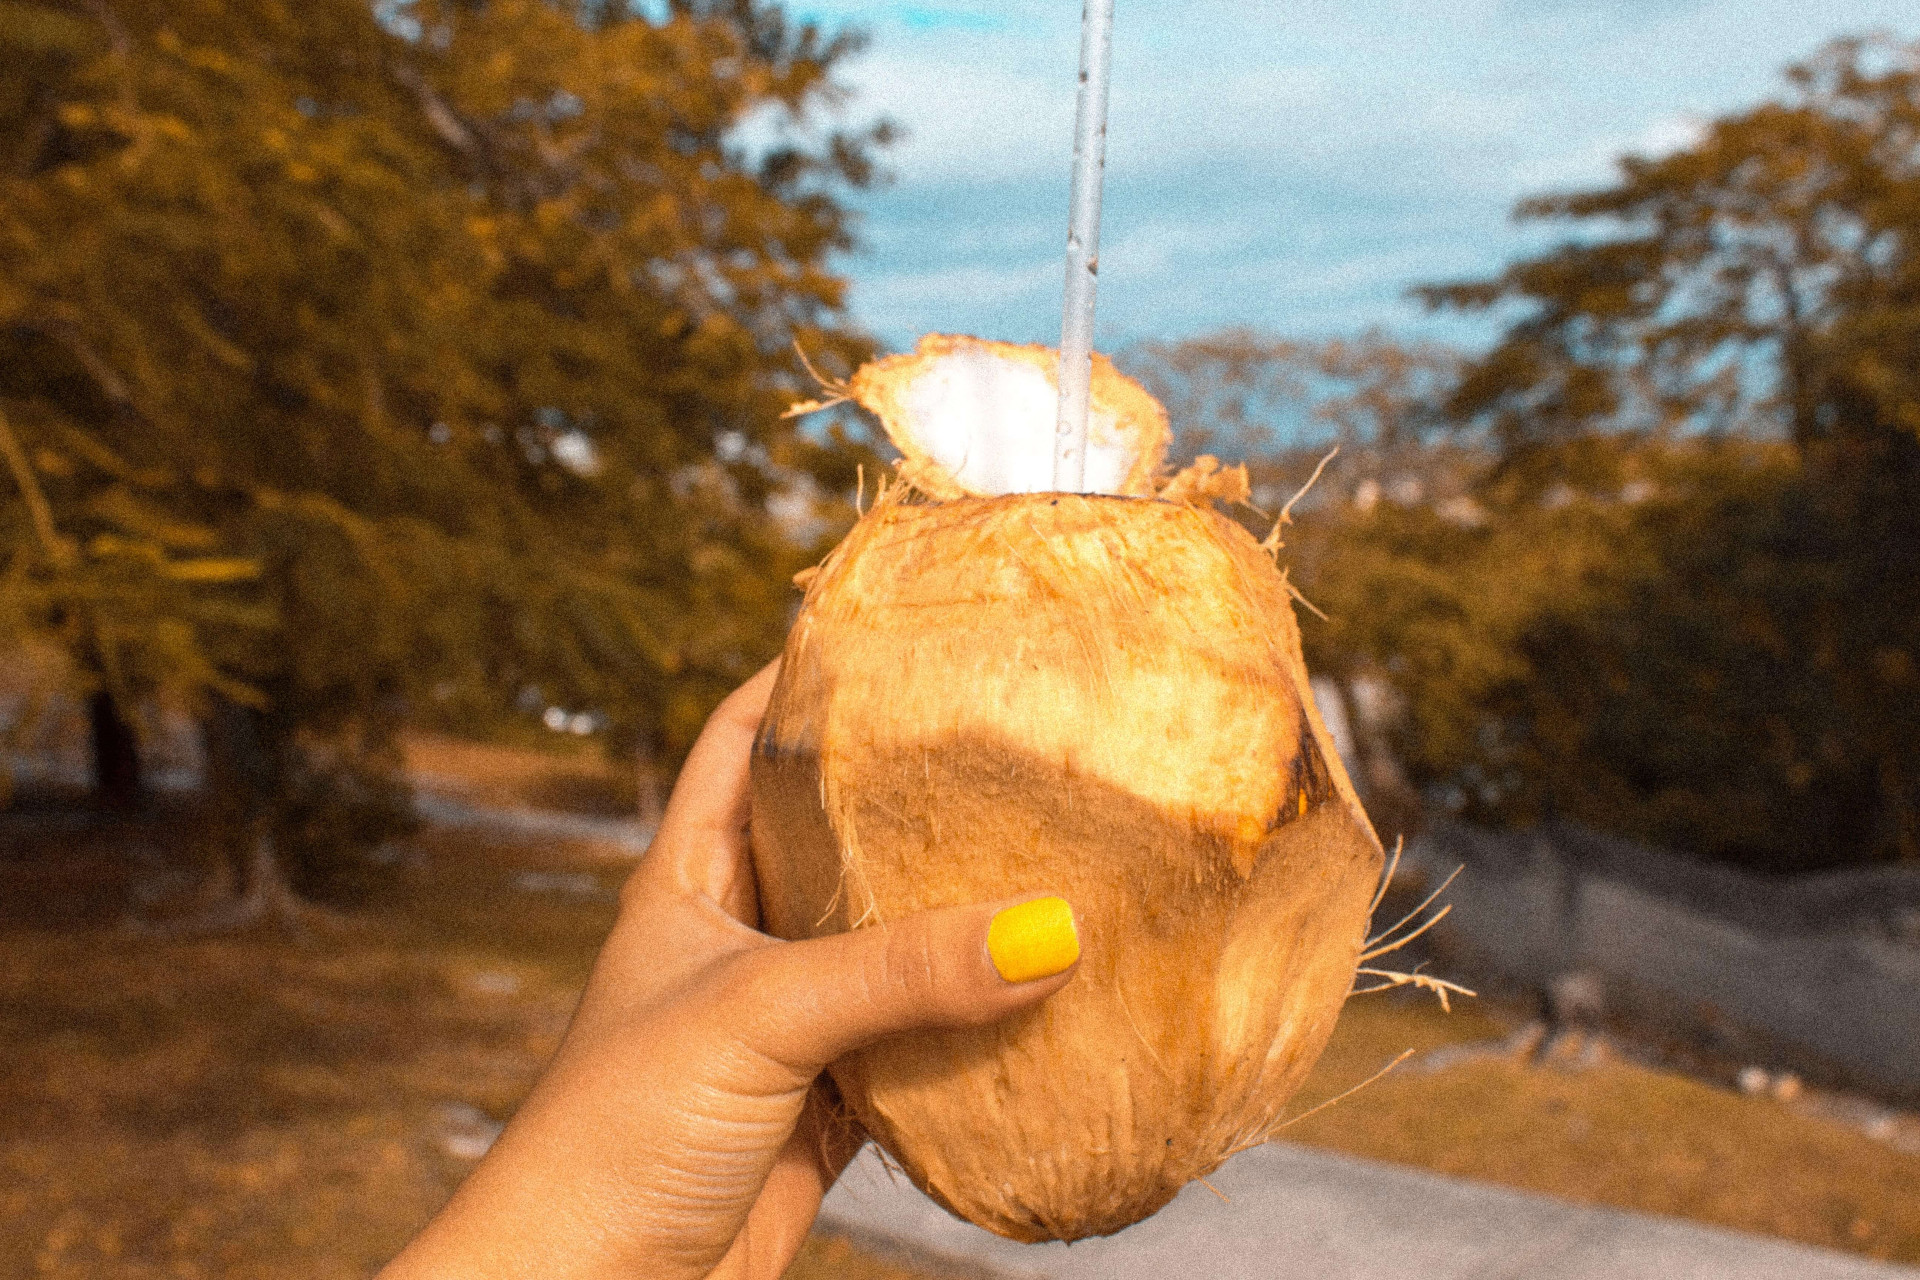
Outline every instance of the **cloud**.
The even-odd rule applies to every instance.
[[[1099,332],[1104,345],[1241,323],[1334,332],[1380,324],[1411,331],[1478,332],[1471,323],[1427,317],[1404,296],[1415,283],[1490,273],[1552,232],[1510,222],[1512,204],[1529,193],[1608,182],[1620,153],[1665,154],[1690,144],[1705,121],[1780,91],[1779,69],[1839,31],[1915,27],[1905,0],[1628,1],[1598,7],[1557,0],[1130,0],[1117,17]],[[888,157],[896,183],[862,199],[867,249],[847,260],[857,317],[895,346],[933,328],[1048,341],[1057,337],[1080,6],[1055,0],[926,0],[897,4],[800,0],[800,13],[870,26],[875,42],[848,76],[858,91],[854,112],[883,112],[905,125],[909,138]]]
[[[931,185],[956,182],[999,183],[1063,171],[1070,158],[1074,102],[1043,76],[989,53],[957,63],[923,41],[912,41],[907,48],[862,70],[858,81],[863,101],[880,108],[906,128],[906,139],[888,161],[903,181]],[[1018,41],[990,38],[968,42],[972,46],[1026,53]]]
[[[880,331],[915,335],[931,331],[989,332],[997,335],[1031,340],[1047,336],[1020,329],[1024,318],[1043,311],[1049,294],[1053,300],[1053,329],[1058,329],[1058,296],[1064,272],[1063,264],[1050,255],[1002,264],[987,262],[891,273],[871,281],[862,293],[861,314]]]
[[[1659,159],[1693,147],[1704,141],[1708,131],[1708,122],[1694,116],[1676,115],[1655,120],[1644,128],[1621,149],[1622,153],[1650,159]]]
[[[1513,182],[1527,192],[1564,191],[1603,186],[1618,177],[1621,158],[1628,155],[1656,161],[1688,148],[1704,140],[1709,122],[1688,113],[1658,117],[1632,131],[1593,138],[1577,151],[1566,155],[1545,156],[1514,170]]]
[[[1006,30],[1012,21],[1006,14],[954,6],[900,5],[887,14],[890,19],[913,31],[939,31],[994,32]]]

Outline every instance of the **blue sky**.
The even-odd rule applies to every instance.
[[[1781,92],[1780,70],[1835,35],[1881,29],[1909,39],[1920,33],[1911,0],[1613,0],[1297,0],[1118,0],[1098,332],[1101,347],[1243,324],[1298,336],[1355,332],[1370,325],[1472,341],[1477,329],[1427,316],[1403,296],[1414,283],[1487,274],[1543,237],[1509,221],[1513,202],[1528,194],[1605,182],[1619,153],[1657,154],[1685,144],[1704,120]],[[1078,0],[789,0],[796,14],[866,27],[873,44],[848,70],[854,120],[885,113],[909,133],[888,155],[893,185],[860,199],[866,249],[846,260],[856,317],[890,345],[906,346],[924,331],[957,331],[1013,340],[1057,341],[1080,12]]]

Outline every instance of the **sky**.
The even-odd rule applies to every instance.
[[[1109,350],[1139,339],[1177,339],[1232,325],[1303,337],[1354,333],[1371,327],[1474,344],[1490,335],[1484,325],[1429,315],[1405,295],[1417,283],[1485,276],[1520,254],[1550,242],[1551,229],[1513,224],[1509,211],[1522,196],[1605,184],[1620,153],[1659,155],[1687,145],[1708,119],[1784,93],[1781,70],[1840,34],[1883,30],[1908,40],[1920,35],[1912,0],[1293,0],[1118,0],[1096,343]],[[872,43],[846,70],[849,122],[887,115],[908,135],[884,154],[892,183],[859,198],[864,248],[839,263],[851,279],[854,318],[896,349],[931,331],[1057,343],[1081,16],[1076,0],[788,0],[796,15],[865,28]]]

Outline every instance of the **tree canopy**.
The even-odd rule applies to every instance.
[[[1698,143],[1660,160],[1626,159],[1612,187],[1527,201],[1522,216],[1578,224],[1584,233],[1490,281],[1429,291],[1443,306],[1514,306],[1522,313],[1493,351],[1467,368],[1447,410],[1500,442],[1505,465],[1493,485],[1513,500],[1542,493],[1618,495],[1651,457],[1657,472],[1639,479],[1645,501],[1610,555],[1566,590],[1597,592],[1584,610],[1550,609],[1521,641],[1531,675],[1506,708],[1533,753],[1536,803],[1639,834],[1783,867],[1878,857],[1920,858],[1920,372],[1920,45],[1846,38],[1789,71],[1787,97],[1713,122]]]
[[[113,689],[128,707],[156,688],[255,709],[280,770],[374,752],[405,707],[484,716],[533,687],[543,701],[602,710],[619,734],[670,754],[687,744],[710,703],[776,650],[789,606],[787,579],[838,515],[859,451],[800,433],[778,415],[811,384],[794,349],[842,373],[869,349],[846,318],[832,255],[852,243],[844,192],[868,182],[885,129],[837,130],[835,68],[857,45],[755,0],[676,0],[653,15],[583,0],[309,0],[8,0],[0,20],[0,410],[9,480],[0,486],[0,626],[61,640],[81,685]]]
[[[1838,40],[1787,72],[1788,96],[1712,122],[1698,142],[1661,159],[1623,158],[1620,182],[1598,190],[1543,196],[1520,204],[1521,219],[1578,224],[1588,229],[1544,255],[1518,262],[1494,279],[1421,290],[1433,304],[1461,308],[1519,307],[1525,314],[1463,381],[1451,407],[1457,417],[1486,419],[1511,454],[1597,429],[1742,431],[1784,435],[1799,444],[1891,430],[1920,435],[1920,246],[1920,46],[1858,38]]]
[[[1626,158],[1609,186],[1525,201],[1520,216],[1565,227],[1563,242],[1488,279],[1421,290],[1431,304],[1500,316],[1507,326],[1489,351],[1469,358],[1387,342],[1293,343],[1236,333],[1150,351],[1146,371],[1218,439],[1258,441],[1260,427],[1282,429],[1254,469],[1279,501],[1306,477],[1327,440],[1358,457],[1300,504],[1287,539],[1294,581],[1326,618],[1303,626],[1310,667],[1347,690],[1356,721],[1375,721],[1403,775],[1432,808],[1498,824],[1559,817],[1760,869],[1783,871],[1920,855],[1920,44],[1842,39],[1790,71],[1784,97],[1712,122],[1695,143],[1660,159]]]

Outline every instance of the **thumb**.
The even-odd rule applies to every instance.
[[[985,1025],[1040,1002],[1067,983],[1079,958],[1078,933],[1070,905],[1058,896],[929,910],[892,923],[819,939],[764,948],[742,956],[744,990],[727,1015],[736,1037],[785,1079],[766,1081],[776,1090],[802,1087],[837,1058],[885,1036],[911,1030]]]

